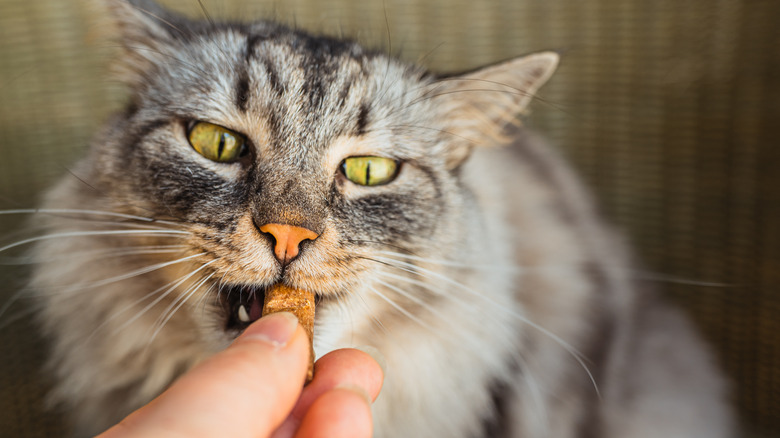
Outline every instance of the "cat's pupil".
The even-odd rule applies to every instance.
[[[218,151],[217,156],[222,160],[223,156],[227,134],[223,132],[220,136],[220,139],[218,147]]]

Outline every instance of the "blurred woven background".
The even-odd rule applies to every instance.
[[[641,274],[687,308],[717,351],[721,362],[735,383],[734,403],[739,408],[746,435],[777,436],[780,431],[780,109],[780,0],[304,0],[203,0],[213,17],[272,17],[313,30],[354,37],[366,45],[386,49],[437,70],[464,70],[540,49],[556,49],[564,54],[560,70],[535,104],[530,126],[546,134],[575,164],[600,197],[606,215],[623,229],[639,250],[647,272]],[[32,207],[41,190],[63,173],[84,148],[92,132],[122,101],[122,87],[106,78],[106,66],[115,48],[101,36],[100,12],[78,0],[2,0],[0,14],[0,208]],[[42,356],[42,344],[26,321],[23,304],[0,316],[0,435],[12,437],[61,436],[61,419],[43,412],[41,398],[46,386],[36,368]],[[14,292],[22,267],[5,267],[0,275],[0,309]],[[1,242],[10,242],[21,219],[0,216]],[[195,17],[200,13],[196,0],[171,0],[161,2]]]

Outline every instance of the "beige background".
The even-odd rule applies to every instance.
[[[601,198],[604,214],[621,228],[637,246],[645,265],[636,278],[653,284],[686,306],[713,345],[735,384],[735,398],[746,429],[769,437],[780,432],[780,113],[780,1],[773,0],[352,0],[240,1],[203,0],[213,17],[272,17],[316,31],[352,37],[371,47],[381,48],[437,70],[464,70],[536,50],[555,49],[563,54],[561,69],[534,104],[529,126],[546,134],[574,163]],[[123,100],[122,88],[104,74],[116,47],[106,37],[101,10],[88,8],[84,0],[3,0],[0,4],[0,209],[32,207],[41,189],[63,174],[82,151],[92,132]],[[43,349],[26,319],[28,304],[22,300],[0,317],[0,436],[59,436],[60,418],[41,413],[41,397],[46,381],[35,371]],[[0,273],[0,309],[19,286],[20,267],[3,267]],[[20,238],[16,227],[23,218],[0,216],[0,245]],[[200,15],[196,0],[171,0],[162,2],[195,17]],[[9,255],[0,255],[0,263],[12,262]]]

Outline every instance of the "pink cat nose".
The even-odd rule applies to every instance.
[[[280,224],[267,224],[258,228],[261,232],[269,234],[273,236],[275,240],[274,254],[282,265],[286,265],[298,255],[300,243],[305,240],[314,240],[320,235],[306,228],[296,226]]]

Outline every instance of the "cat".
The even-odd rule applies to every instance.
[[[458,75],[439,75],[348,41],[315,35],[272,22],[237,23],[183,18],[148,0],[106,0],[124,50],[115,72],[131,91],[129,102],[96,136],[87,155],[46,196],[34,222],[44,230],[30,252],[37,261],[29,288],[39,294],[37,320],[51,347],[47,368],[56,381],[50,400],[70,414],[76,437],[99,433],[157,395],[187,369],[224,348],[255,318],[265,289],[278,282],[317,293],[314,345],[317,356],[341,347],[368,345],[380,350],[387,363],[385,385],[373,408],[376,437],[729,437],[735,424],[727,400],[727,385],[702,340],[682,314],[632,278],[632,259],[621,240],[599,219],[590,195],[570,169],[544,142],[516,122],[557,67],[558,54],[543,51]],[[287,253],[274,251],[285,240]]]

